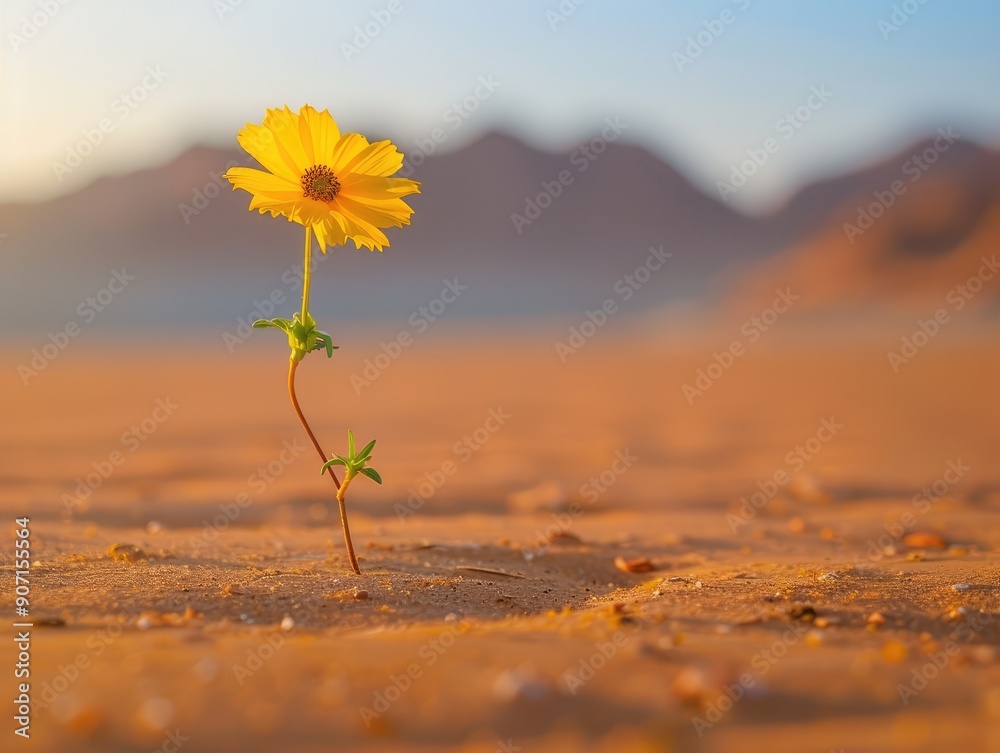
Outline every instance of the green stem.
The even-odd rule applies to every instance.
[[[361,573],[350,532],[344,494],[350,479],[345,476],[345,481],[341,485],[331,465],[327,470],[337,489],[337,498],[346,545],[352,570],[356,575]],[[304,415],[298,402],[295,390],[295,378],[297,363],[293,358],[290,362],[288,378],[288,390],[293,409],[319,456],[325,461],[328,457],[319,444]],[[305,230],[303,288],[301,319],[303,324],[307,323],[311,276],[311,248],[312,234],[311,227],[307,225]]]
[[[305,225],[304,261],[303,284],[301,319],[304,325],[307,320],[311,278],[311,249],[312,233],[311,226]]]

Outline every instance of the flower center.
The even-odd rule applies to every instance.
[[[324,165],[316,165],[308,169],[301,178],[301,186],[306,197],[325,202],[331,202],[341,190],[341,185],[334,172],[328,167]]]

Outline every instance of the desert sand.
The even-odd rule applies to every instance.
[[[372,340],[350,340],[331,362],[312,355],[301,368],[300,397],[327,451],[343,451],[348,426],[364,441],[378,437],[374,463],[386,484],[352,484],[348,502],[363,575],[350,574],[331,490],[286,403],[283,356],[274,341],[260,336],[234,350],[172,342],[158,351],[93,342],[68,349],[25,387],[9,368],[2,423],[4,513],[10,522],[4,556],[4,612],[13,615],[13,519],[31,517],[31,736],[29,750],[538,751],[1000,751],[1000,469],[995,460],[1000,441],[1000,354],[972,338],[935,341],[895,374],[884,355],[893,340],[770,336],[751,346],[704,393],[689,400],[683,391],[729,342],[724,334],[671,344],[607,331],[561,363],[547,337],[450,334],[419,342],[356,393],[350,381],[379,350]],[[3,654],[6,695],[16,697],[10,675],[17,658],[8,639]]]

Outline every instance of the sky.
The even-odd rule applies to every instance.
[[[265,107],[308,103],[331,110],[343,129],[395,140],[406,153],[438,127],[446,132],[440,151],[457,149],[488,129],[509,131],[538,147],[567,150],[601,132],[607,117],[626,125],[622,139],[641,144],[676,166],[705,191],[717,195],[745,160],[757,157],[752,177],[725,198],[744,211],[768,211],[808,181],[851,170],[945,126],[981,143],[1000,145],[1000,50],[1000,3],[969,0],[712,0],[701,2],[634,0],[173,0],[160,3],[110,0],[4,0],[0,10],[0,202],[35,201],[76,190],[99,177],[163,163],[193,144],[235,145],[235,133],[248,121],[261,121]]]

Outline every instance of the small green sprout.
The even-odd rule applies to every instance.
[[[343,466],[345,470],[344,478],[338,490],[338,499],[342,499],[347,487],[353,478],[359,474],[366,476],[381,485],[382,479],[379,473],[373,468],[367,466],[371,456],[376,440],[370,442],[357,453],[353,432],[348,429],[348,456],[336,454],[322,466],[321,474],[325,473],[331,466]]]

